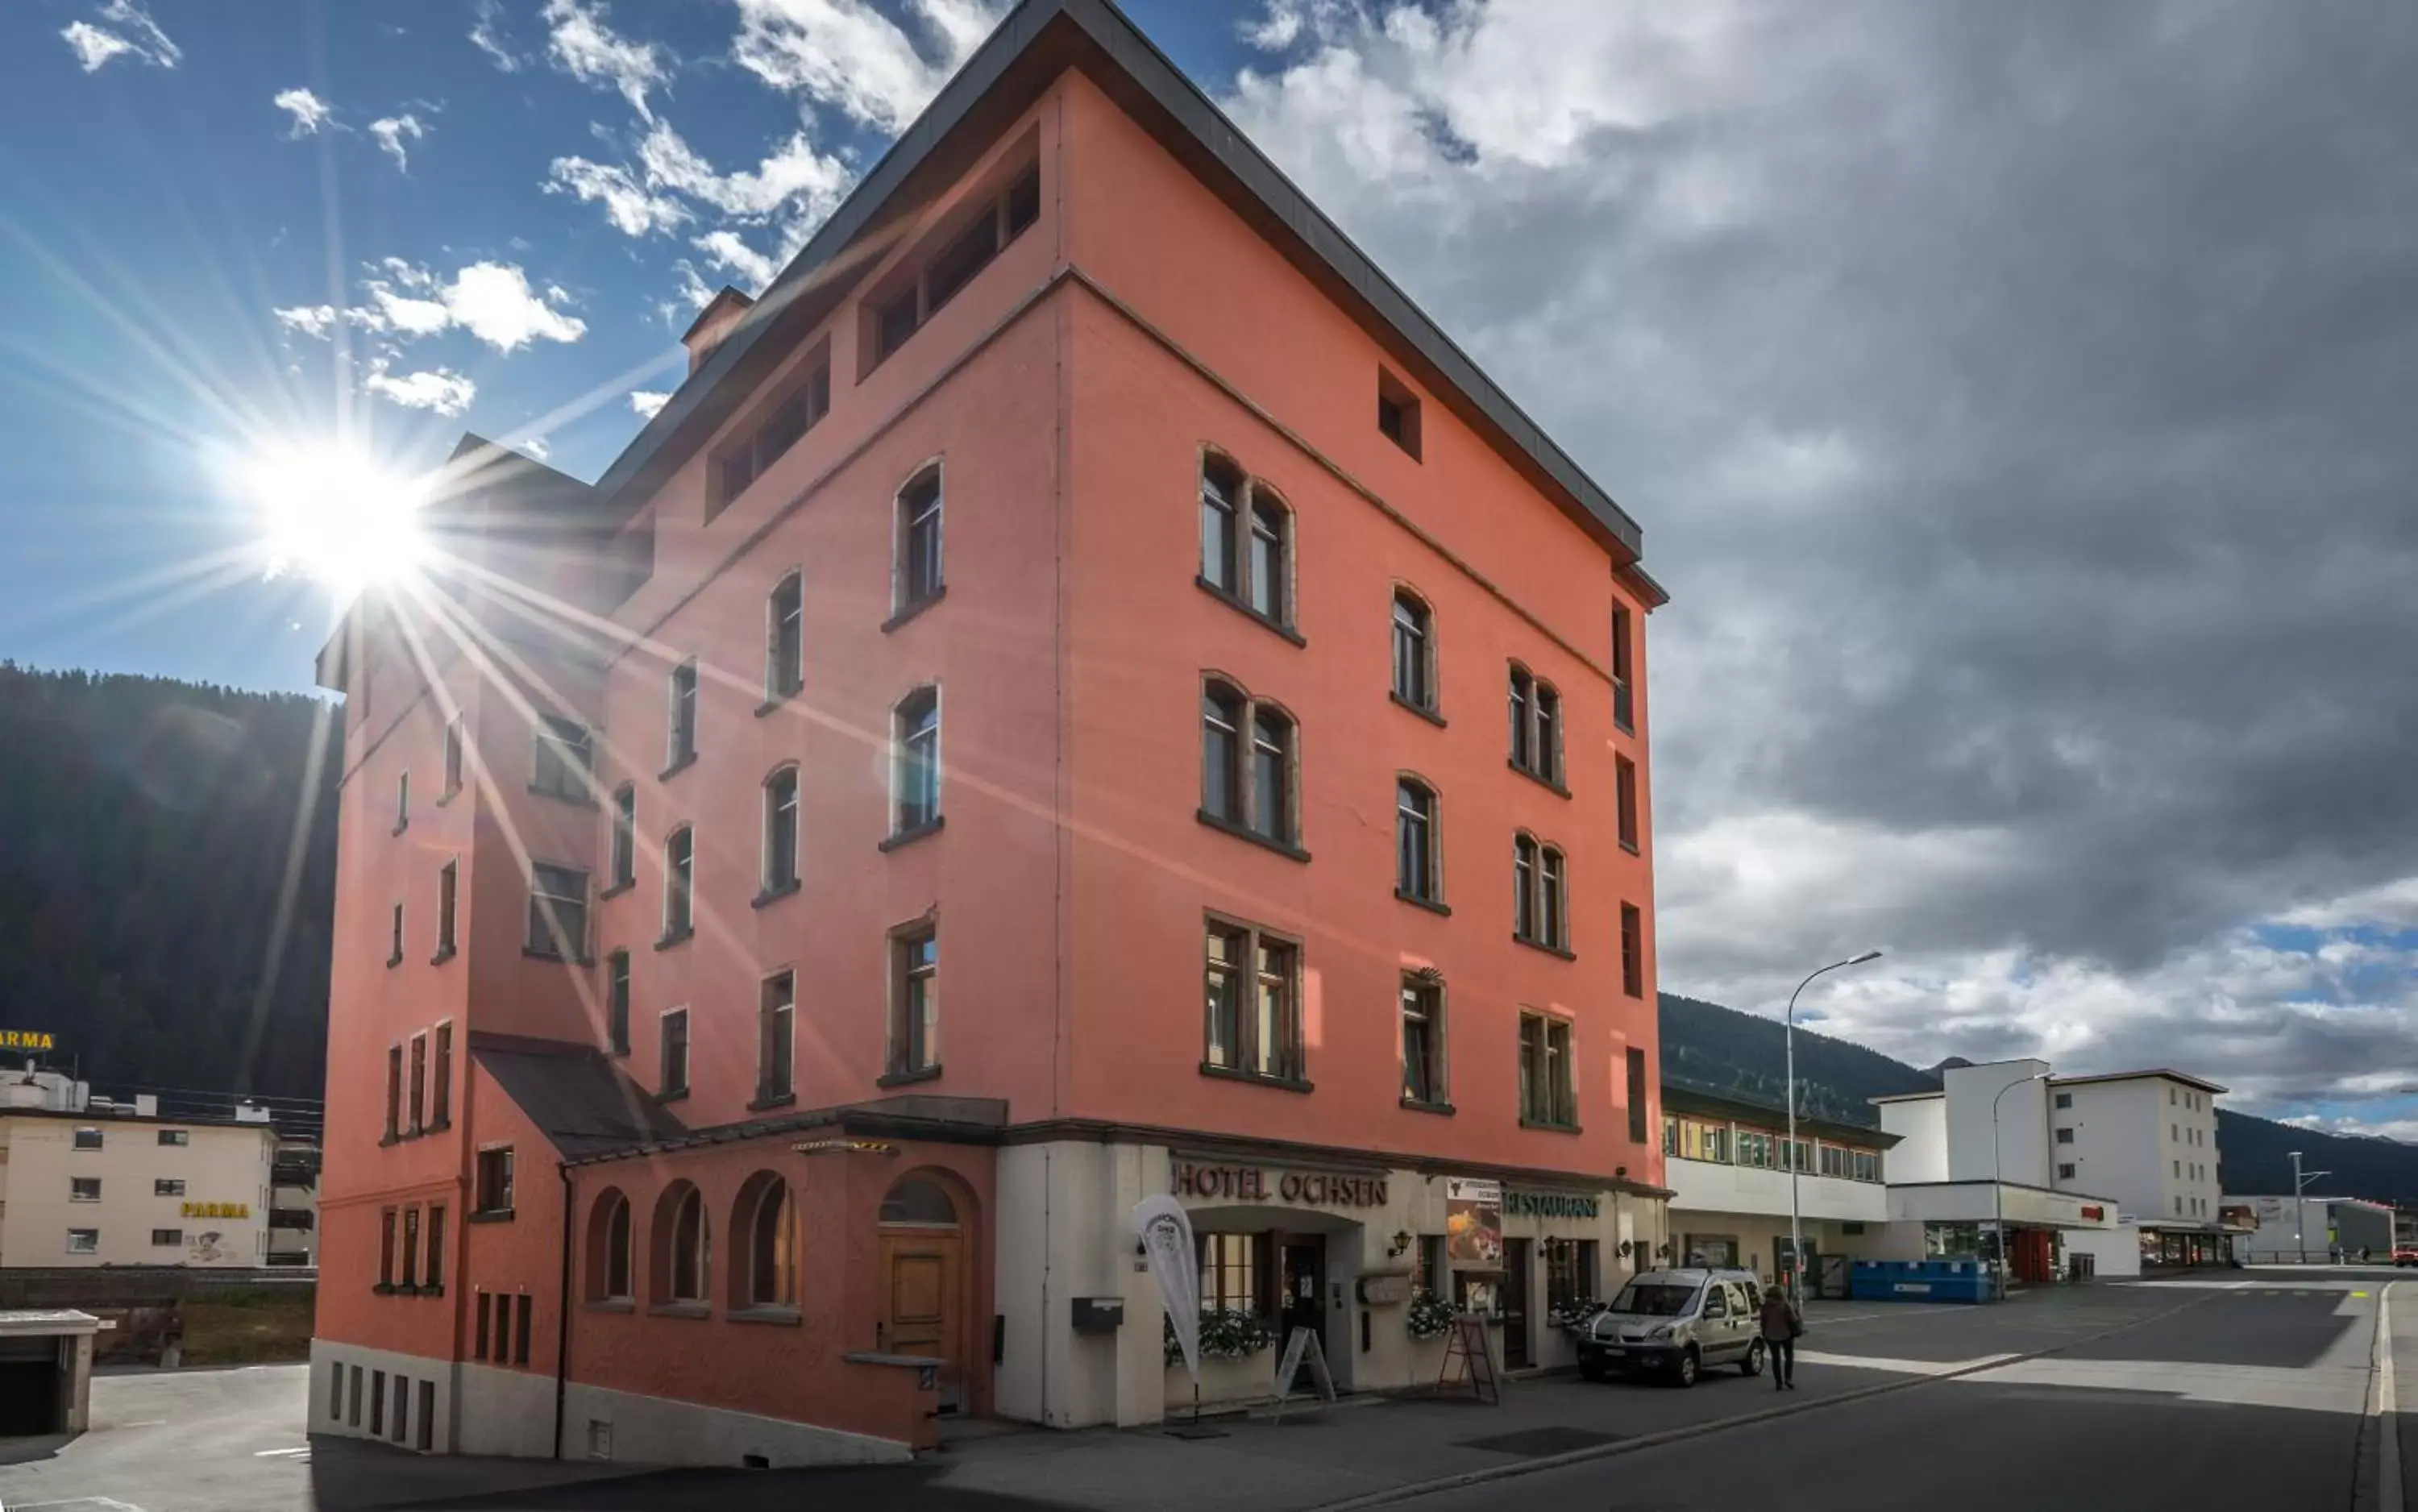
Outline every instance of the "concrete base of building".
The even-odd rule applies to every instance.
[[[555,1382],[551,1375],[468,1362],[453,1362],[314,1338],[308,1431],[375,1440],[420,1452],[531,1459],[555,1458]],[[914,1457],[906,1443],[721,1408],[574,1382],[564,1388],[562,1458],[651,1465],[799,1467],[906,1462]]]

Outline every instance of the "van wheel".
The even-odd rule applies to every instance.
[[[1696,1382],[1700,1371],[1700,1358],[1697,1351],[1691,1347],[1685,1351],[1675,1364],[1672,1378],[1674,1384],[1682,1389],[1691,1388]]]
[[[1766,1343],[1759,1337],[1751,1341],[1750,1348],[1739,1363],[1742,1375],[1752,1378],[1760,1375],[1764,1367],[1766,1355]]]

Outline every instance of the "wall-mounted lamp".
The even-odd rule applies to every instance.
[[[1408,1231],[1398,1231],[1390,1238],[1388,1253],[1388,1258],[1398,1258],[1409,1249],[1413,1242],[1413,1237]]]

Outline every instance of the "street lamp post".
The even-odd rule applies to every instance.
[[[1883,952],[1871,949],[1855,956],[1827,965],[1809,974],[1791,993],[1784,1017],[1785,1065],[1787,1113],[1786,1157],[1790,1177],[1791,1222],[1789,1262],[1791,1293],[1802,1300],[1802,1249],[1798,1183],[1800,1164],[1797,1136],[1797,1092],[1794,1072],[1794,1010],[1798,996],[1813,980],[1829,971],[1879,959]]]
[[[2293,1167],[2295,1238],[2296,1249],[2301,1263],[2307,1263],[2304,1231],[2305,1210],[2303,1193],[2307,1184],[2331,1174],[2323,1170],[2303,1173],[2302,1167],[2303,1153],[2297,1150],[2288,1153]]]
[[[2003,1097],[2012,1090],[2045,1078],[2050,1073],[2040,1072],[2003,1085],[1993,1100],[1994,1214],[1993,1235],[1997,1264],[1996,1292],[2001,1301],[2005,1297],[2009,1257],[2003,1213],[2003,1170],[1999,1137],[2000,1107]]]

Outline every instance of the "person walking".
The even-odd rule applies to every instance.
[[[1791,1292],[1775,1287],[1765,1294],[1760,1310],[1760,1331],[1766,1346],[1776,1391],[1794,1389],[1795,1341],[1805,1330],[1801,1312]]]

